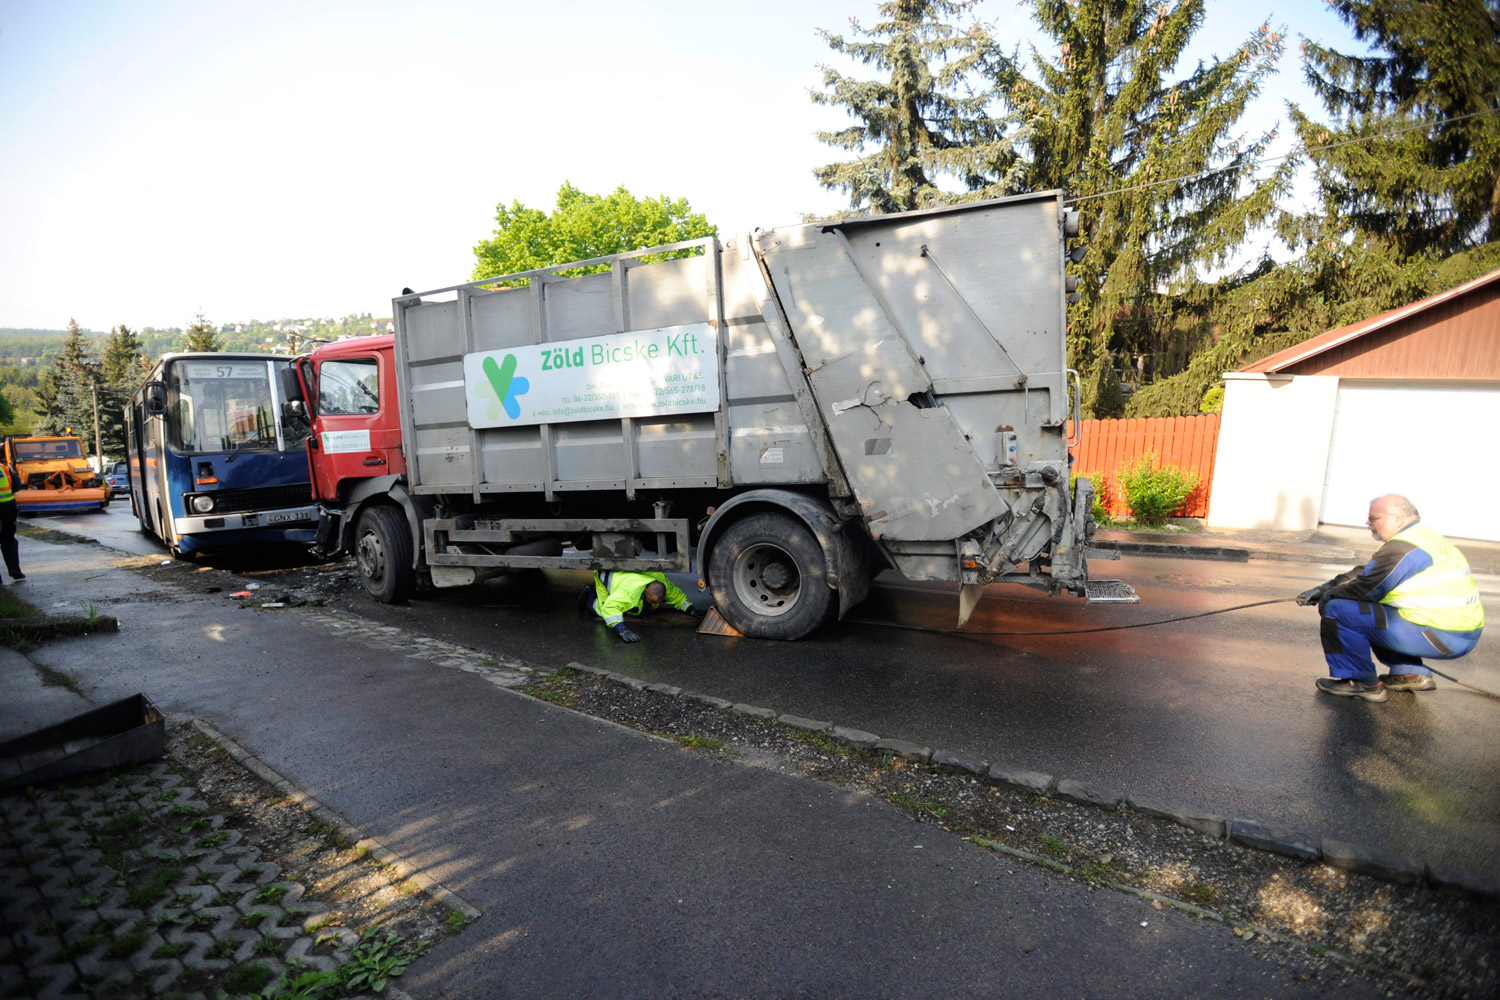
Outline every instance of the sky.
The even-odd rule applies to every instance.
[[[468,280],[475,244],[493,233],[495,206],[515,201],[550,212],[563,181],[594,194],[624,186],[637,196],[685,198],[726,236],[847,208],[843,195],[819,187],[811,168],[848,157],[818,142],[815,133],[849,123],[840,109],[817,107],[807,96],[834,55],[816,29],[846,32],[850,15],[875,22],[875,0],[577,0],[402,3],[256,0],[0,0],[0,327],[62,329],[72,317],[85,329],[184,327],[201,311],[212,323],[390,313],[390,300],[404,285],[422,291]],[[1264,20],[1291,33],[1279,70],[1241,125],[1250,136],[1284,121],[1286,100],[1321,111],[1303,82],[1296,44],[1301,34],[1349,52],[1358,47],[1321,0],[1285,0],[1276,9],[1230,0],[1209,0],[1206,20],[1189,58],[1226,55]],[[1042,42],[1028,14],[1012,0],[983,0],[975,10],[1007,47]]]

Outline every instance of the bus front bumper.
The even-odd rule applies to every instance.
[[[310,506],[236,514],[207,514],[202,516],[182,517],[174,519],[178,535],[205,535],[219,532],[238,531],[248,529],[315,529],[318,519],[318,508],[315,504]]]

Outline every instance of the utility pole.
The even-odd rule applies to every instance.
[[[98,411],[97,383],[91,385],[93,408],[93,418],[95,434],[95,454],[96,472],[102,473],[103,465],[103,457],[101,451],[101,441]]]

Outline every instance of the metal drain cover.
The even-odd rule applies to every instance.
[[[1139,603],[1140,599],[1131,586],[1119,580],[1089,580],[1086,584],[1087,602],[1092,603]]]

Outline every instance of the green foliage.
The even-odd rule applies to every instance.
[[[1224,399],[1224,389],[1222,385],[1214,385],[1205,392],[1199,406],[1199,412],[1204,413],[1217,413],[1222,410]]]
[[[1500,241],[1450,256],[1432,250],[1405,259],[1390,242],[1364,238],[1347,244],[1337,239],[1320,239],[1310,244],[1299,259],[1276,267],[1265,261],[1254,271],[1226,279],[1213,307],[1182,321],[1194,323],[1205,342],[1181,372],[1152,383],[1131,396],[1124,410],[1127,417],[1179,416],[1198,412],[1205,395],[1224,374],[1314,336],[1446,290],[1500,267]]]
[[[476,264],[471,277],[475,280],[717,235],[717,227],[710,225],[701,213],[693,213],[687,199],[638,199],[622,186],[609,195],[588,195],[565,181],[558,193],[556,209],[550,215],[517,202],[497,205],[495,234],[474,246]],[[669,259],[693,255],[691,250],[672,252],[653,259]],[[598,264],[572,273],[591,273],[609,269]]]
[[[57,434],[70,427],[78,435],[91,443],[93,427],[93,390],[100,380],[100,368],[90,340],[86,339],[75,320],[70,319],[65,344],[49,369],[42,374],[36,393],[37,432],[41,434]]]
[[[1122,415],[1126,402],[1118,376],[1107,353],[1093,359],[1083,383],[1084,392],[1082,405],[1086,417],[1091,414],[1095,419],[1117,418]]]
[[[1012,194],[1023,190],[1023,169],[1009,131],[1020,119],[1000,116],[996,92],[984,76],[1002,58],[986,24],[974,22],[962,27],[952,22],[972,13],[976,0],[894,0],[879,4],[879,22],[867,29],[851,17],[853,40],[825,31],[819,31],[832,50],[881,71],[883,80],[855,80],[823,65],[823,90],[809,92],[815,104],[843,107],[857,123],[838,131],[817,133],[820,141],[858,156],[855,160],[818,166],[813,174],[825,188],[847,192],[854,213],[887,213]],[[957,180],[963,191],[954,194],[939,187],[942,180]]]
[[[121,456],[125,453],[126,441],[124,411],[134,390],[144,381],[152,367],[143,354],[139,336],[123,323],[112,329],[105,342],[100,361],[99,407],[98,412],[100,431],[101,449],[105,455]]]
[[[1088,478],[1091,482],[1093,491],[1091,507],[1093,520],[1100,526],[1109,526],[1112,522],[1112,517],[1108,510],[1106,500],[1108,493],[1109,481],[1106,473],[1083,473],[1081,478]],[[1070,479],[1070,493],[1076,496],[1077,484],[1080,475],[1073,475]]]
[[[341,983],[345,991],[352,994],[367,990],[378,993],[384,989],[389,979],[402,975],[409,965],[428,950],[430,943],[425,942],[409,947],[396,933],[389,933],[382,938],[373,928],[362,934],[347,963],[338,970]]]
[[[1409,0],[1329,0],[1334,10],[1375,53],[1346,55],[1304,38],[1302,53],[1307,80],[1335,122],[1330,127],[1314,122],[1294,105],[1290,114],[1304,146],[1317,147],[1309,152],[1322,193],[1324,214],[1340,228],[1394,244],[1403,256],[1430,251],[1443,255],[1500,238],[1500,6],[1492,0],[1445,0],[1441,3],[1414,3]]]
[[[1320,126],[1294,105],[1290,116],[1314,166],[1322,208],[1306,217],[1280,216],[1277,234],[1301,256],[1281,266],[1266,260],[1188,296],[1174,318],[1176,335],[1194,348],[1187,362],[1132,396],[1124,412],[1131,418],[1196,413],[1222,374],[1313,336],[1444,291],[1500,266],[1500,113],[1500,15],[1494,3],[1466,0],[1443,4],[1413,4],[1398,0],[1333,0],[1333,6],[1361,39],[1377,48],[1373,55],[1347,56],[1304,39],[1303,58],[1307,77],[1338,126]]]
[[[216,328],[209,323],[202,312],[196,314],[194,323],[188,327],[183,336],[181,350],[187,352],[217,352],[221,350]]]
[[[1139,461],[1122,469],[1118,475],[1128,508],[1138,525],[1159,526],[1176,510],[1196,487],[1198,482],[1197,475],[1172,466],[1158,466],[1153,455],[1148,454]]]
[[[1253,174],[1275,131],[1244,140],[1235,132],[1239,120],[1283,50],[1282,35],[1263,23],[1229,57],[1200,64],[1180,78],[1173,73],[1204,17],[1204,0],[1186,0],[1170,6],[1155,0],[1034,0],[1036,22],[1058,45],[1055,59],[1034,51],[1036,79],[1028,79],[1012,60],[1000,66],[998,79],[1032,129],[1026,143],[1031,189],[1063,187],[1078,197],[1088,255],[1071,269],[1078,279],[1080,301],[1069,310],[1070,367],[1090,373],[1115,354],[1153,356],[1194,346],[1176,343],[1178,313],[1185,308],[1205,308],[1219,288],[1196,281],[1201,270],[1221,266],[1235,254],[1253,228],[1273,217],[1276,196],[1290,189],[1294,166],[1284,162],[1260,180]],[[1096,418],[1116,412],[1111,396],[1086,393],[1085,405]]]

